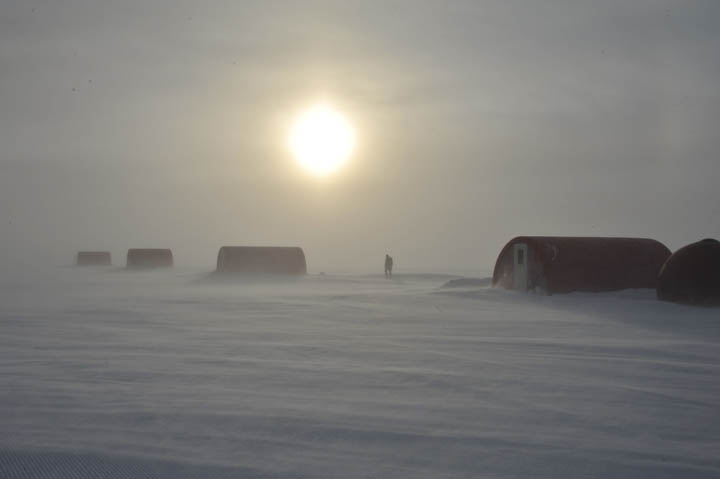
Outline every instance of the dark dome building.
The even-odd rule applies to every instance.
[[[299,247],[268,247],[246,246],[224,246],[219,249],[217,260],[217,272],[224,273],[276,274],[293,275],[303,275],[307,273],[306,260],[303,250]]]
[[[130,269],[149,269],[167,267],[172,267],[174,263],[172,251],[169,249],[147,248],[128,249],[126,266]]]
[[[681,303],[714,306],[720,305],[720,242],[714,239],[705,239],[686,246],[673,253],[663,266],[660,273],[657,291],[658,299]]]
[[[536,290],[551,294],[578,291],[597,292],[619,290],[631,288],[656,288],[659,271],[672,252],[661,243],[652,239],[632,238],[520,236],[509,241],[501,251],[496,262],[493,275],[493,285],[523,291]]]

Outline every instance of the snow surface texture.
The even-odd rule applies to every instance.
[[[197,272],[177,270],[132,272],[115,269],[60,268],[54,271],[4,272],[0,281],[0,478],[316,478],[396,477],[417,478],[493,477],[512,478],[648,477],[657,478],[720,477],[720,311],[656,302],[654,291],[538,296],[480,287],[441,288],[451,277],[436,275],[396,276],[391,282],[380,276],[310,276],[297,280],[219,281]]]

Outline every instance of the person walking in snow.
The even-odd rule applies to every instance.
[[[386,253],[384,266],[385,274],[386,278],[390,279],[392,278],[393,258],[387,254]]]

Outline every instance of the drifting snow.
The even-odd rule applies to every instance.
[[[489,278],[463,278],[453,279],[447,282],[442,286],[445,288],[478,288],[491,286],[492,282],[492,278],[488,277]]]
[[[447,478],[454,477],[720,477],[720,346],[719,312],[658,302],[653,291],[546,296],[521,294],[483,287],[440,288],[450,277],[417,275],[394,278],[313,276],[283,281],[215,280],[199,273],[175,270],[144,272],[66,268],[52,272],[4,274],[0,288],[0,478],[369,477]]]

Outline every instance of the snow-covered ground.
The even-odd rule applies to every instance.
[[[379,276],[310,276],[297,280],[251,282],[210,279],[200,271],[174,270],[147,272],[68,267],[45,271],[3,272],[0,281],[0,478],[227,478],[234,477],[335,478],[567,477],[634,478],[720,477],[720,310],[694,308],[657,302],[652,291],[550,296],[525,295],[474,285],[470,288],[441,288],[450,277],[439,275],[399,275],[390,282]]]

